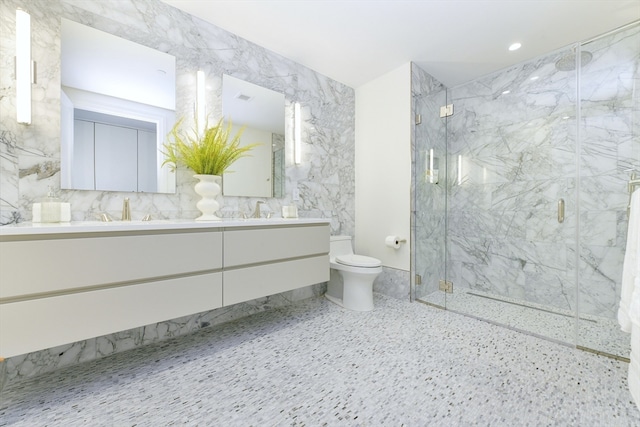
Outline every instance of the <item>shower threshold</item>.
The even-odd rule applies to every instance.
[[[532,304],[528,304],[520,302],[511,301],[504,299],[499,298],[486,295],[479,294],[474,292],[467,292],[468,295],[476,296],[477,297],[491,299],[493,300],[528,308],[553,314],[572,318],[576,318],[574,314],[567,313],[563,313],[559,311],[550,310],[545,308],[539,307]],[[579,317],[579,319],[591,322],[597,323],[597,320],[584,317]]]
[[[453,294],[436,291],[417,300],[421,302],[506,327],[556,342],[621,360],[627,361],[630,353],[630,337],[621,331],[615,319],[583,314],[579,319],[570,311],[515,299],[458,288]],[[576,340],[576,320],[578,320],[578,335]]]

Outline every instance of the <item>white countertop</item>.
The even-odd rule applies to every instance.
[[[328,224],[331,220],[327,218],[286,218],[253,219],[225,219],[218,221],[172,220],[129,221],[115,221],[110,222],[90,221],[79,221],[64,223],[37,223],[25,222],[17,224],[12,224],[0,227],[0,236],[18,236],[71,233],[112,232],[158,230],[205,229],[213,229],[247,227],[264,227],[290,225],[321,224]]]

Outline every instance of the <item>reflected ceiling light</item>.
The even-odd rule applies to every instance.
[[[198,136],[202,136],[205,132],[206,118],[206,111],[205,88],[205,75],[203,70],[198,70],[196,77],[196,115]]]
[[[535,81],[535,80],[539,79],[539,76],[534,76],[530,78],[531,81]]]
[[[510,92],[510,90],[506,90],[501,93],[504,95],[511,93]]]
[[[252,100],[253,100],[254,97],[249,95],[244,94],[240,92],[237,94],[236,94],[234,98],[239,99],[237,100],[248,102]]]
[[[510,51],[515,51],[521,48],[522,44],[517,42],[512,44],[511,44],[508,49]]]
[[[294,163],[297,165],[301,164],[301,140],[302,136],[301,121],[301,112],[300,105],[297,101],[294,105]]]
[[[31,86],[34,81],[35,73],[34,69],[35,65],[31,60],[31,35],[30,14],[17,8],[16,13],[16,115],[18,123],[27,124],[31,124]]]

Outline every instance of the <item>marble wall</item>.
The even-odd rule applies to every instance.
[[[449,119],[447,141],[449,155],[447,225],[448,258],[447,276],[459,287],[575,311],[578,305],[581,313],[614,318],[617,307],[627,224],[626,209],[629,196],[626,185],[631,170],[640,170],[640,141],[638,129],[638,80],[640,33],[637,26],[603,37],[581,47],[594,55],[580,71],[559,71],[554,64],[577,45],[451,89],[448,100],[455,105],[455,114]],[[557,218],[558,199],[565,199],[567,219],[561,224]],[[579,287],[579,301],[576,297],[576,283]],[[459,167],[462,180],[458,182]]]
[[[60,189],[60,18],[64,17],[171,54],[176,57],[176,115],[190,117],[195,100],[195,74],[198,69],[205,70],[210,88],[207,94],[208,107],[214,119],[221,116],[221,89],[223,73],[284,93],[286,101],[286,134],[291,135],[293,102],[301,102],[303,117],[303,162],[300,166],[293,165],[291,145],[287,146],[285,188],[284,197],[268,199],[264,209],[278,214],[282,205],[297,204],[300,216],[331,218],[331,234],[354,234],[354,93],[352,89],[224,30],[155,0],[3,0],[0,4],[0,117],[0,223],[4,225],[29,220],[31,204],[45,195],[48,187]],[[59,367],[99,357],[224,321],[323,293],[323,284],[311,287],[234,306],[23,356],[12,358],[0,364],[0,382],[36,374]],[[193,190],[194,180],[187,170],[178,171],[177,194],[153,194],[63,190],[58,193],[63,201],[71,202],[73,220],[93,220],[99,212],[107,212],[118,218],[124,196],[131,198],[132,219],[139,219],[149,213],[156,219],[194,218],[199,215],[195,207],[197,197]],[[38,77],[33,89],[33,123],[28,126],[17,124],[15,118],[15,87],[13,59],[15,54],[15,10],[19,7],[31,13],[33,58],[37,61]],[[222,211],[224,217],[235,217],[252,209],[257,199],[225,196]],[[291,195],[297,185],[301,200],[293,202]]]
[[[298,166],[293,165],[291,144],[287,145],[285,196],[268,199],[266,209],[279,214],[281,206],[291,204],[292,191],[297,185],[301,198],[297,203],[301,217],[332,217],[332,233],[354,235],[354,90],[226,31],[156,0],[118,0],[98,1],[76,0],[8,0],[2,2],[2,58],[0,69],[2,122],[0,130],[1,167],[0,172],[0,224],[29,220],[31,204],[45,195],[49,185],[59,190],[60,144],[60,17],[67,18],[176,56],[176,115],[191,118],[195,99],[195,74],[198,69],[206,71],[208,87],[207,102],[213,120],[221,116],[222,74],[228,74],[285,94],[286,134],[291,136],[293,102],[301,102],[303,118],[303,164]],[[194,180],[187,170],[178,172],[178,192],[172,195],[62,190],[59,197],[71,203],[73,220],[95,219],[97,213],[106,212],[119,216],[124,196],[130,197],[133,217],[141,218],[149,212],[155,218],[194,218],[199,215],[195,205]],[[15,10],[19,6],[31,12],[33,56],[38,65],[38,79],[33,88],[33,123],[29,127],[15,123],[15,88],[13,60],[15,49]],[[256,199],[239,197],[225,197],[221,214],[228,217],[251,211]]]

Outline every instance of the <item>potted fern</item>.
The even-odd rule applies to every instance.
[[[204,221],[221,220],[215,213],[220,206],[216,199],[221,191],[222,174],[238,159],[249,155],[248,152],[258,144],[240,146],[240,138],[244,129],[243,127],[231,138],[232,125],[230,120],[225,127],[221,118],[215,126],[209,127],[205,125],[205,130],[200,134],[194,129],[190,132],[183,132],[182,127],[183,119],[179,119],[168,135],[168,143],[164,144],[164,164],[169,164],[174,171],[178,166],[184,166],[192,170],[199,181],[195,186],[196,193],[201,196],[201,200],[197,202],[196,206],[203,214],[195,220]]]

